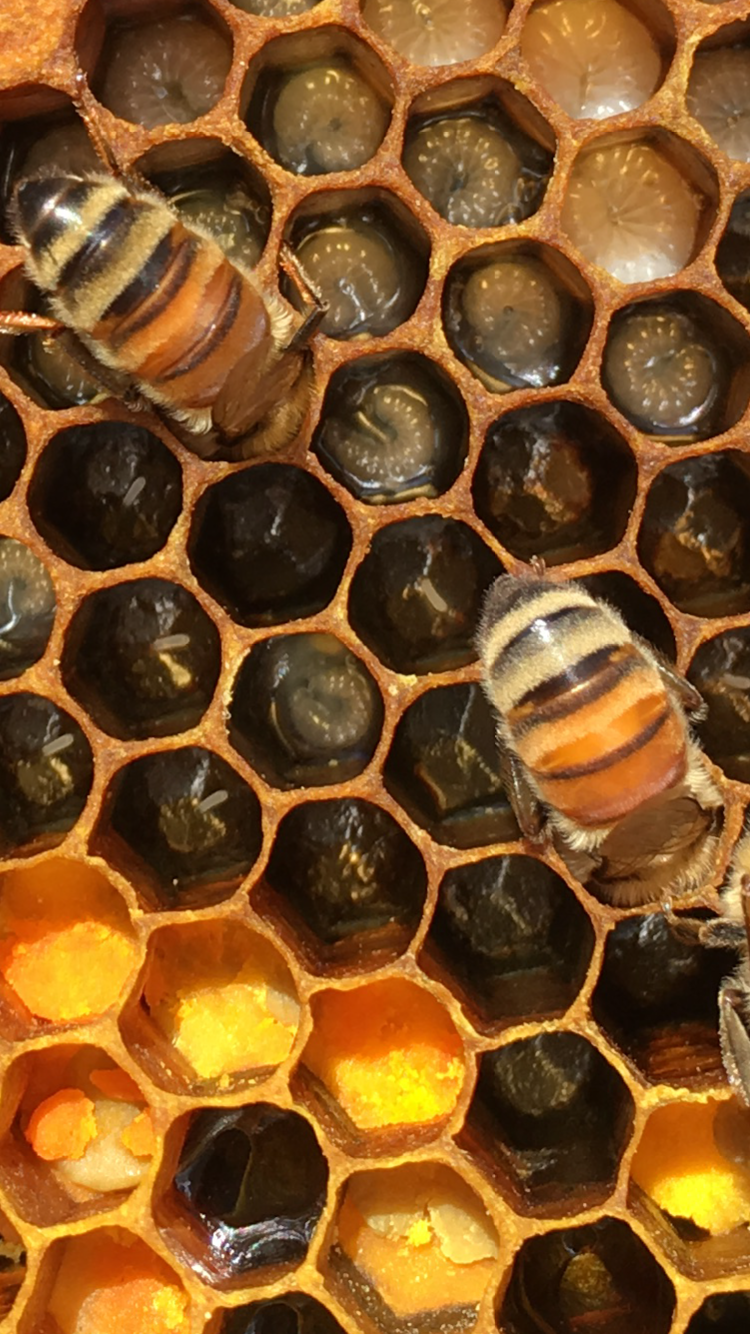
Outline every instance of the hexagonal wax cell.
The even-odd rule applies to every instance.
[[[561,228],[585,257],[624,283],[646,282],[676,274],[693,258],[702,206],[701,196],[657,146],[647,141],[603,141],[589,145],[573,164],[561,215]]]
[[[548,1204],[560,1209],[563,1199],[572,1213],[575,1200],[589,1207],[597,1197],[605,1200],[615,1185],[620,1159],[631,1134],[634,1102],[622,1079],[597,1050],[578,1034],[567,1032],[547,1032],[482,1054],[478,1085],[470,1108],[463,1145],[472,1152],[480,1145],[479,1163],[490,1173],[510,1180],[523,1210]]]
[[[180,512],[182,500],[181,471],[179,463],[159,439],[146,429],[122,422],[100,422],[67,429],[54,436],[44,450],[31,483],[29,501],[33,520],[53,550],[76,566],[102,570],[150,558],[163,546]]]
[[[745,1227],[750,1221],[750,1111],[734,1102],[714,1098],[703,1101],[680,1100],[657,1108],[649,1115],[632,1161],[631,1181],[652,1200],[663,1213],[674,1220],[689,1220],[698,1228],[715,1236]]]
[[[499,1241],[496,1229],[482,1202],[458,1174],[441,1164],[427,1162],[356,1174],[347,1182],[334,1226],[333,1247],[327,1263],[352,1295],[354,1306],[379,1316],[383,1326],[421,1327],[420,1317],[440,1320],[441,1312],[450,1313],[450,1328],[470,1329],[488,1284],[498,1276]]]
[[[313,1298],[301,1293],[284,1293],[276,1297],[242,1306],[226,1313],[217,1334],[346,1334],[341,1325],[326,1308]]]
[[[27,546],[10,538],[0,537],[0,678],[5,679],[19,675],[23,670],[41,657],[46,647],[53,626],[56,604],[54,587],[45,566]]]
[[[284,1061],[292,1049],[298,1027],[300,1008],[291,974],[279,954],[267,941],[236,922],[212,922],[162,928],[151,938],[142,999],[156,1028],[200,1080],[217,1080],[221,1089],[228,1087],[236,1074],[269,1070]]]
[[[720,148],[731,158],[744,162],[750,161],[750,49],[745,45],[733,45],[698,50],[695,55],[686,93],[686,107]]]
[[[363,15],[369,26],[401,55],[417,65],[429,66],[448,65],[476,58],[492,48],[502,36],[506,21],[505,0],[471,0],[460,10],[449,0],[379,0],[363,0]]]
[[[79,724],[66,712],[50,700],[30,692],[20,692],[0,698],[0,846],[6,853],[13,849],[33,850],[53,846],[75,825],[85,806],[93,781],[93,760],[90,746]]]
[[[348,1122],[358,1130],[376,1131],[399,1126],[438,1128],[456,1107],[466,1076],[466,1060],[462,1042],[445,1008],[421,986],[396,977],[341,991],[327,990],[312,998],[313,1030],[302,1056],[303,1067],[325,1086]]]
[[[497,1314],[498,1331],[521,1334],[545,1327],[556,1334],[581,1326],[608,1330],[608,1334],[628,1334],[637,1329],[640,1334],[669,1334],[675,1305],[674,1286],[644,1243],[623,1220],[605,1217],[581,1226],[549,1230],[526,1241],[516,1256],[510,1281]]]
[[[121,118],[150,128],[175,122],[188,123],[207,113],[220,99],[232,60],[232,43],[229,31],[208,6],[201,5],[200,10],[171,17],[111,23],[104,46],[105,56],[94,76],[93,86],[105,106]]]
[[[134,1080],[99,1049],[65,1045],[20,1057],[16,1075],[23,1080],[23,1089],[14,1124],[13,1138],[1,1154],[4,1184],[16,1201],[20,1213],[40,1226],[69,1219],[74,1204],[88,1206],[96,1198],[133,1189],[147,1173],[156,1144],[153,1122],[144,1096]],[[50,1187],[51,1180],[64,1191],[61,1203],[59,1190]]]
[[[26,441],[24,428],[18,413],[8,399],[0,394],[0,500],[6,499],[12,491],[24,462],[26,454]]]
[[[165,1238],[208,1281],[222,1286],[247,1281],[246,1276],[268,1268],[277,1278],[280,1266],[298,1265],[304,1259],[326,1201],[328,1166],[310,1123],[300,1115],[265,1102],[232,1109],[206,1109],[184,1119],[185,1138],[173,1182],[156,1205],[156,1217]]]
[[[659,48],[647,25],[617,0],[598,0],[594,7],[589,0],[553,0],[534,5],[523,24],[521,48],[522,53],[535,78],[545,91],[572,117],[600,119],[633,109],[648,99],[661,80],[662,60]]]
[[[744,782],[750,781],[750,711],[747,706],[750,687],[750,630],[741,624],[701,643],[689,667],[689,678],[701,693],[708,710],[707,717],[699,722],[696,728],[707,754],[722,768],[728,777]]]
[[[102,873],[82,863],[57,859],[7,870],[0,880],[0,972],[28,1014],[54,1023],[85,1022],[96,1018],[121,999],[124,987],[138,961],[138,951],[124,901]]]
[[[45,1309],[60,1334],[103,1334],[104,1330],[117,1329],[118,1334],[186,1334],[193,1328],[188,1297],[173,1270],[139,1238],[119,1228],[106,1228],[77,1237],[54,1241],[46,1258],[50,1271],[55,1272]]]

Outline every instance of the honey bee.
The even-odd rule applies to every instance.
[[[297,434],[306,412],[312,380],[307,344],[325,310],[305,283],[311,302],[306,317],[294,316],[275,293],[229,259],[209,233],[186,226],[166,199],[148,186],[111,173],[86,175],[49,171],[20,178],[15,186],[8,217],[15,241],[25,249],[27,275],[47,299],[54,318],[5,312],[0,315],[0,333],[38,332],[61,338],[99,385],[103,396],[118,395],[133,407],[145,398],[165,415],[183,441],[201,456],[246,457],[279,449]]]
[[[487,695],[498,713],[497,732],[506,787],[522,833],[534,842],[551,838],[575,875],[609,902],[631,906],[689,889],[702,882],[711,866],[721,813],[721,798],[700,748],[690,734],[687,715],[700,715],[704,708],[700,695],[628,629],[618,612],[576,583],[556,583],[536,573],[524,577],[501,576],[489,590],[477,636]]]
[[[740,960],[736,971],[723,981],[719,993],[719,1035],[723,1062],[729,1083],[736,1095],[745,1106],[750,1107],[750,833],[745,833],[736,847],[729,873],[727,887],[722,896],[722,916],[701,925],[699,931],[701,941],[710,947],[730,948],[736,951]]]

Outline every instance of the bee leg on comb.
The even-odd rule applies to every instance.
[[[148,181],[132,168],[125,170],[119,162],[113,146],[109,139],[101,117],[99,106],[91,91],[86,74],[78,68],[75,78],[75,91],[73,102],[85,126],[93,147],[107,172],[118,178],[129,187],[153,193],[153,188]]]
[[[55,318],[31,312],[19,311],[0,311],[0,335],[7,335],[16,336],[39,333],[48,338],[55,338],[67,331],[67,326]]]
[[[304,301],[303,320],[294,333],[285,351],[298,351],[305,348],[317,330],[328,309],[327,305],[308,277],[288,243],[282,243],[280,251],[280,263],[287,275],[291,278]]]
[[[538,845],[546,842],[546,823],[543,808],[530,786],[523,766],[516,756],[502,747],[500,759],[501,774],[506,792],[515,816],[524,837]]]

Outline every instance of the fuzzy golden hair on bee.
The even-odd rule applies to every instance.
[[[523,834],[533,840],[552,839],[575,875],[606,901],[629,906],[685,891],[699,884],[710,872],[716,845],[722,798],[688,723],[688,713],[698,714],[703,708],[699,694],[629,630],[619,613],[575,582],[557,583],[537,570],[527,576],[501,576],[487,594],[477,638],[486,692],[497,713],[497,735],[508,793]]]
[[[314,327],[316,311],[305,321],[291,313],[278,295],[229,258],[207,232],[185,224],[165,198],[144,184],[143,188],[109,173],[79,175],[49,171],[18,180],[8,214],[14,238],[24,248],[26,273],[44,295],[54,316],[78,341],[83,362],[100,382],[102,394],[132,395],[133,390],[157,407],[194,451],[205,456],[242,457],[275,451],[292,440],[305,419],[313,375],[305,344]]]

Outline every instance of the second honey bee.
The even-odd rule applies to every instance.
[[[62,338],[108,396],[114,393],[130,402],[139,395],[160,409],[194,451],[204,456],[242,457],[274,451],[294,438],[306,413],[312,374],[306,346],[322,312],[312,301],[307,319],[291,315],[275,292],[261,286],[251,273],[233,264],[209,234],[185,225],[170,204],[155,191],[107,174],[80,175],[48,172],[20,179],[14,190],[9,219],[15,240],[25,248],[27,275],[47,298],[55,319],[2,313],[0,331],[21,333],[38,329]]]
[[[750,833],[745,833],[736,847],[729,874],[727,887],[722,896],[722,916],[698,926],[700,938],[707,946],[734,949],[739,956],[740,962],[735,972],[723,981],[719,994],[719,1032],[722,1057],[728,1080],[734,1092],[744,1105],[750,1107]]]
[[[712,864],[722,801],[699,746],[690,734],[687,715],[702,711],[701,697],[645,644],[633,636],[618,613],[575,583],[556,583],[535,574],[527,577],[501,576],[486,598],[478,639],[487,693],[498,714],[497,732],[508,791],[522,833],[535,841],[550,836],[575,874],[610,902],[632,906],[692,888],[705,878]]]

